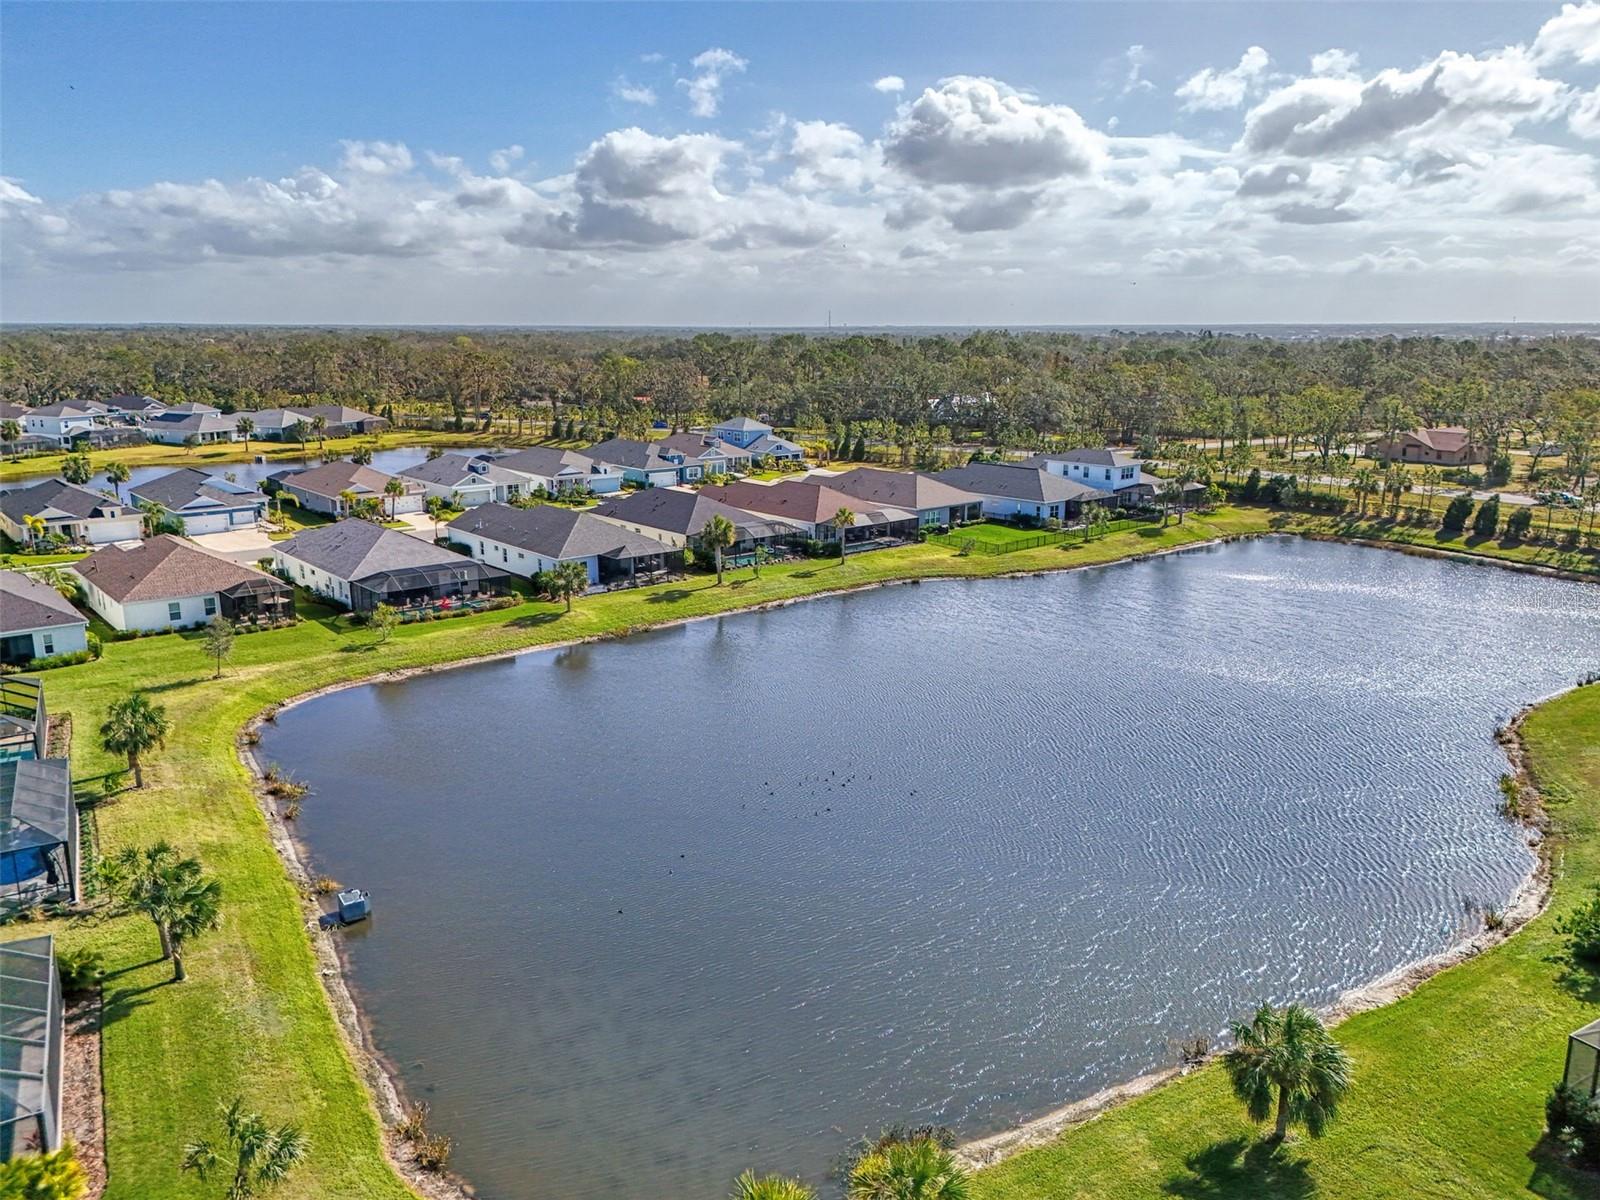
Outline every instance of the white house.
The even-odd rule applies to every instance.
[[[625,478],[620,470],[606,466],[579,452],[548,447],[533,447],[489,459],[495,466],[522,476],[527,480],[527,492],[542,489],[548,494],[571,492],[585,492],[597,495],[613,494],[622,490]]]
[[[136,540],[141,536],[141,517],[138,512],[105,495],[57,478],[0,493],[0,529],[17,544],[26,544],[34,540],[26,521],[31,515],[44,521],[47,534],[74,544],[102,545],[117,541]]]
[[[130,487],[130,496],[137,503],[153,503],[161,505],[173,518],[179,521],[185,534],[192,535],[253,528],[266,507],[268,497],[253,488],[193,468],[181,468]]]
[[[717,439],[746,451],[756,460],[767,459],[796,462],[803,460],[804,450],[799,445],[775,435],[772,426],[748,417],[735,417],[712,426],[710,432]]]
[[[634,578],[641,572],[651,572],[682,563],[682,550],[655,538],[584,512],[548,505],[519,508],[492,503],[463,514],[447,526],[449,540],[478,561],[527,578],[567,561],[583,562],[591,585]]]
[[[612,471],[620,473],[627,481],[648,487],[669,487],[679,483],[701,478],[705,471],[697,464],[686,468],[682,456],[670,457],[661,451],[657,443],[623,438],[612,438],[586,448],[582,453]]]
[[[534,489],[527,476],[499,465],[498,461],[489,457],[448,453],[398,472],[400,476],[421,486],[427,495],[469,507],[504,501],[525,494],[531,494]]]
[[[70,569],[83,583],[86,603],[115,630],[158,631],[202,626],[218,615],[232,621],[285,619],[292,614],[292,588],[274,577],[206,552],[176,536],[165,533],[134,547],[107,546],[72,565]]]
[[[499,590],[506,579],[505,572],[465,558],[459,553],[365,520],[349,519],[306,529],[287,541],[274,544],[273,551],[278,570],[297,584],[360,612],[373,611],[381,602],[395,606],[460,599]]]
[[[978,519],[981,515],[981,497],[954,486],[927,473],[885,470],[862,467],[825,479],[827,487],[878,507],[890,507],[915,511],[920,526],[947,526]]]
[[[88,620],[56,589],[17,571],[0,571],[0,663],[13,666],[24,666],[33,660],[86,650]]]
[[[344,515],[346,505],[345,494],[352,493],[358,501],[379,500],[385,511],[396,515],[424,511],[426,491],[418,481],[390,475],[368,466],[344,460],[336,460],[303,471],[275,476],[274,481],[301,506],[311,511],[334,516]],[[398,491],[391,491],[390,484],[398,482]]]
[[[1060,473],[1022,464],[974,463],[936,473],[932,478],[981,498],[982,515],[1008,519],[1024,518],[1039,521],[1076,519],[1084,503],[1109,500],[1113,493],[1067,478]]]
[[[1138,459],[1128,453],[1107,448],[1081,448],[1062,452],[1053,452],[1034,456],[1020,465],[1039,468],[1099,490],[1115,493],[1127,488],[1138,486],[1141,472]]]
[[[63,446],[70,445],[74,439],[109,424],[110,415],[107,407],[95,401],[65,401],[27,409],[22,421],[24,433],[48,438]]]
[[[190,402],[171,407],[146,419],[142,426],[147,439],[161,444],[184,445],[192,438],[199,444],[237,441],[239,414],[224,414],[212,406],[197,402]]]

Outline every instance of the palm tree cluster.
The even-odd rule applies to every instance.
[[[182,954],[187,943],[204,932],[221,925],[222,883],[206,872],[197,858],[181,856],[171,845],[163,841],[144,848],[127,847],[103,862],[100,869],[101,880],[126,909],[147,916],[156,927],[163,959],[173,961],[173,982],[183,982],[187,977]]]

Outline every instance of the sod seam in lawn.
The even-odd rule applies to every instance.
[[[931,577],[982,577],[1109,561],[1230,536],[1267,532],[1279,515],[1260,509],[1226,509],[1162,529],[1153,526],[1113,534],[1084,546],[1075,542],[999,556],[963,556],[941,546],[919,545],[838,560],[807,561],[731,573],[725,587],[704,579],[580,599],[571,615],[546,602],[446,621],[402,626],[383,647],[342,618],[311,619],[291,629],[241,636],[224,678],[214,682],[197,635],[168,635],[107,644],[102,661],[44,674],[50,709],[74,718],[74,773],[81,795],[95,796],[100,775],[122,766],[99,749],[95,733],[109,704],[140,688],[168,708],[175,734],[146,768],[147,788],[114,796],[97,811],[101,839],[108,851],[165,838],[203,858],[225,883],[225,927],[196,941],[187,958],[191,982],[170,987],[149,924],[130,917],[55,923],[65,948],[91,944],[104,952],[110,972],[103,1046],[111,1200],[203,1196],[209,1191],[176,1170],[183,1143],[213,1129],[218,1103],[239,1094],[275,1119],[294,1118],[312,1132],[311,1158],[275,1195],[293,1198],[383,1198],[408,1194],[385,1163],[377,1117],[344,1046],[318,977],[301,902],[276,855],[235,748],[236,734],[253,715],[294,695],[388,671],[451,662],[882,582]],[[1014,1187],[1015,1175],[992,1173],[981,1184],[987,1195],[1046,1194]],[[1151,1101],[1171,1105],[1167,1096],[1206,1095],[1204,1082],[1172,1089]]]

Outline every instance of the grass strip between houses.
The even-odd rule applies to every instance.
[[[225,884],[225,927],[198,940],[186,956],[191,981],[169,986],[153,929],[143,919],[95,917],[53,923],[65,947],[92,946],[104,953],[107,969],[103,1055],[111,1200],[200,1197],[211,1193],[177,1169],[183,1144],[215,1125],[218,1104],[238,1094],[273,1119],[294,1119],[311,1133],[312,1155],[275,1196],[372,1200],[410,1195],[386,1163],[379,1120],[344,1043],[317,973],[303,902],[278,859],[235,743],[252,716],[295,695],[392,671],[421,668],[880,583],[935,577],[986,577],[1106,562],[1284,526],[1283,518],[1266,510],[1229,508],[1184,522],[998,556],[962,556],[943,546],[919,545],[837,560],[806,561],[732,573],[721,588],[708,578],[580,599],[571,614],[542,601],[464,618],[403,626],[381,647],[364,631],[326,613],[289,629],[241,636],[222,680],[215,680],[196,633],[108,643],[101,661],[44,674],[50,711],[73,715],[74,771],[80,799],[99,796],[104,775],[124,765],[99,749],[96,732],[109,704],[138,689],[167,707],[175,732],[146,767],[147,787],[108,795],[93,808],[100,844],[106,852],[163,838],[202,858]],[[1439,978],[1403,1003],[1346,1025],[1361,1072],[1349,1115],[1330,1139],[1309,1149],[1308,1177],[1341,1180],[1338,1196],[1395,1195],[1381,1184],[1412,1158],[1431,1182],[1411,1195],[1503,1196],[1535,1175],[1553,1181],[1545,1196],[1577,1196],[1557,1168],[1535,1167],[1525,1156],[1538,1137],[1540,1099],[1584,1005],[1556,982],[1548,918],[1506,946]],[[984,1196],[1305,1195],[1292,1178],[1262,1183],[1246,1174],[1219,1190],[1199,1172],[1193,1191],[1162,1190],[1197,1152],[1229,1179],[1216,1144],[1244,1129],[1214,1072],[1205,1072],[982,1175],[977,1186]],[[1557,701],[1530,722],[1527,734],[1569,837],[1559,902],[1571,902],[1578,882],[1600,877],[1590,832],[1600,800],[1594,729],[1600,726],[1600,688]],[[3,937],[50,927],[12,926]]]

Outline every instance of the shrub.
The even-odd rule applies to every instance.
[[[100,952],[87,948],[78,948],[57,953],[57,965],[64,994],[72,995],[89,990],[100,982],[104,974],[103,961]]]
[[[1505,536],[1511,540],[1524,540],[1531,524],[1532,512],[1528,506],[1517,506],[1507,519],[1505,530]]]
[[[0,1165],[0,1195],[12,1200],[79,1200],[88,1193],[88,1178],[82,1166],[76,1159],[73,1145],[69,1141],[54,1153],[26,1154]]]
[[[1240,490],[1240,499],[1247,501],[1252,501],[1256,499],[1261,489],[1261,472],[1259,468],[1252,468]]]
[[[1574,960],[1593,966],[1600,966],[1600,888],[1597,888],[1594,896],[1556,923],[1557,930],[1567,936],[1569,953]]]
[[[1505,452],[1500,452],[1487,467],[1485,478],[1489,486],[1502,486],[1510,480],[1513,467],[1510,455]]]
[[[1472,526],[1474,534],[1481,537],[1493,537],[1497,531],[1499,523],[1499,498],[1492,496],[1481,504],[1473,518]]]
[[[1442,525],[1444,529],[1458,532],[1464,529],[1473,506],[1471,499],[1466,495],[1458,495],[1451,500],[1442,519]]]
[[[1579,1089],[1562,1083],[1555,1086],[1546,1102],[1546,1117],[1550,1132],[1557,1137],[1569,1155],[1588,1167],[1600,1167],[1600,1100],[1586,1095]]]

